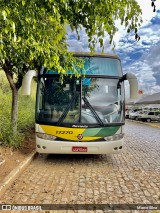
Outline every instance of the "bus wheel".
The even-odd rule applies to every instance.
[[[151,119],[149,118],[146,119],[147,122],[151,122]]]

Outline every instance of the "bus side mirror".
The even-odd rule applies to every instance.
[[[37,77],[37,72],[35,70],[31,70],[27,72],[23,78],[22,85],[22,95],[30,95],[31,82],[33,78],[33,77]]]
[[[129,81],[130,89],[130,99],[137,99],[138,97],[138,82],[137,78],[134,74],[130,73],[128,73],[124,75],[123,78],[124,80],[128,80]]]

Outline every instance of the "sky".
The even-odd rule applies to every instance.
[[[135,41],[133,33],[127,33],[125,28],[117,22],[117,26],[119,30],[116,34],[114,38],[116,45],[114,51],[109,43],[109,38],[107,34],[104,39],[104,45],[106,53],[110,53],[117,54],[121,58],[123,73],[132,72],[137,76],[139,85],[139,89],[142,89],[144,94],[152,94],[160,91],[160,0],[155,1],[156,8],[156,12],[153,12],[153,8],[151,6],[151,0],[137,0],[142,10],[142,16],[143,22],[141,26],[138,31],[141,38],[139,42]],[[67,32],[68,33],[68,37],[69,51],[76,52],[82,51],[89,52],[88,43],[87,41],[88,39],[84,29],[80,30],[79,33],[81,39],[78,42],[76,32],[72,32],[69,28]],[[100,46],[97,46],[96,49],[97,52],[101,52]],[[128,84],[126,84],[126,89],[128,92]]]

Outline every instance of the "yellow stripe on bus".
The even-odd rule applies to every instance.
[[[78,137],[79,135],[83,135],[83,133],[85,130],[85,128],[72,128],[62,127],[54,126],[44,125],[40,125],[40,126],[46,134],[52,135],[63,139],[75,141],[90,141],[102,138],[103,137],[95,137],[93,136],[91,137],[85,136],[81,138],[83,139],[79,139]]]

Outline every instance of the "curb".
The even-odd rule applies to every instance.
[[[128,119],[125,120],[129,121],[142,124],[150,126],[156,128],[160,128],[160,125],[153,124],[151,123],[152,124],[148,123],[139,121]]]
[[[9,173],[9,174],[3,181],[0,185],[0,197],[1,197],[12,183],[17,179],[20,174],[30,163],[34,158],[36,156],[36,152],[35,151],[33,152],[23,161],[16,167],[18,168],[16,168]]]

